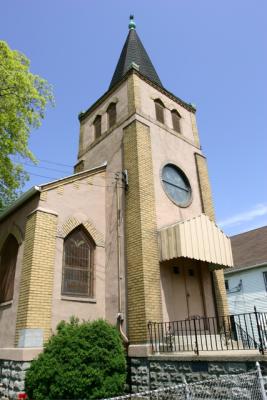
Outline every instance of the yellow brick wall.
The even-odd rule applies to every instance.
[[[140,108],[140,91],[138,85],[138,79],[139,79],[133,72],[129,77],[127,81],[128,101],[128,114],[130,115],[139,110]]]
[[[200,147],[200,144],[198,131],[196,122],[196,118],[195,114],[191,112],[190,114],[192,126],[192,128],[194,139],[195,145],[198,147]]]
[[[148,333],[147,324],[149,320],[154,321],[162,321],[162,310],[160,284],[160,275],[158,249],[156,225],[154,189],[150,135],[148,126],[136,121],[134,121],[124,129],[123,150],[124,148],[124,168],[128,170],[129,186],[126,196],[126,239],[127,273],[128,311],[128,334],[131,343],[143,343],[147,341],[148,337]]]
[[[206,158],[199,154],[195,154],[200,189],[203,209],[204,213],[213,221],[215,221],[215,215],[210,184],[207,165]],[[227,315],[229,312],[227,297],[224,281],[224,276],[223,269],[213,271],[213,276],[215,295],[216,299],[217,311],[219,315]]]
[[[57,219],[56,215],[37,210],[28,217],[26,226],[23,261],[21,277],[19,299],[16,326],[16,344],[18,343],[20,330],[30,328],[43,329],[45,342],[51,334],[51,313],[52,295],[56,240]]]

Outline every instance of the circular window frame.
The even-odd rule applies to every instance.
[[[172,162],[167,162],[161,167],[160,176],[161,185],[165,194],[172,203],[181,208],[186,208],[190,206],[193,200],[193,198],[192,187],[188,178],[185,172],[178,166]],[[171,166],[173,167],[180,172],[182,176],[185,180],[189,187],[190,191],[190,197],[186,203],[182,204],[181,204],[176,201],[171,196],[166,190],[164,185],[163,176],[163,171],[166,166]]]

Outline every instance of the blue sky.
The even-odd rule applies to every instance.
[[[25,188],[70,174],[77,157],[79,126],[77,116],[79,112],[86,109],[107,90],[127,33],[128,15],[134,13],[138,33],[165,87],[184,100],[196,104],[198,125],[203,150],[208,159],[209,170],[218,223],[227,234],[231,235],[267,224],[267,117],[267,57],[266,26],[267,4],[265,0],[201,0],[131,0],[3,0],[1,4],[0,27],[1,39],[7,41],[10,47],[22,51],[31,61],[31,71],[46,78],[53,86],[56,99],[56,108],[48,110],[41,128],[32,134],[30,147],[40,161],[38,168],[33,166],[25,165],[26,170],[31,173],[31,179]]]

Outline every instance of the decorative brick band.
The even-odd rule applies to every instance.
[[[20,287],[18,308],[16,326],[16,344],[18,344],[20,335],[22,330],[37,330],[43,333],[44,342],[48,339],[51,333],[51,320],[52,292],[54,271],[56,240],[57,218],[56,214],[50,214],[41,210],[37,210],[28,216],[26,227],[24,249]],[[40,312],[40,305],[42,305],[42,312]]]
[[[79,226],[82,225],[92,238],[94,241],[96,246],[101,247],[105,247],[104,236],[103,234],[96,229],[94,225],[90,220],[82,221],[74,216],[67,219],[60,229],[60,233],[64,238],[73,230]]]
[[[128,315],[128,335],[131,343],[145,343],[148,339],[148,333],[147,324],[149,320],[158,321],[162,321],[162,310],[160,284],[160,274],[155,209],[154,187],[150,136],[149,127],[138,121],[134,121],[124,129],[124,136],[123,140],[124,150],[124,167],[128,170],[129,184],[129,188],[126,195],[126,243],[127,265]]]

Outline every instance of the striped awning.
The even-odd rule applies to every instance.
[[[202,214],[201,215],[192,219],[184,221],[178,223],[164,228],[159,231],[159,239],[160,261],[165,261],[180,257],[186,257],[192,259],[204,261],[211,264],[211,269],[229,267],[233,266],[233,260],[230,239],[218,228],[216,224],[209,219],[206,215]]]

